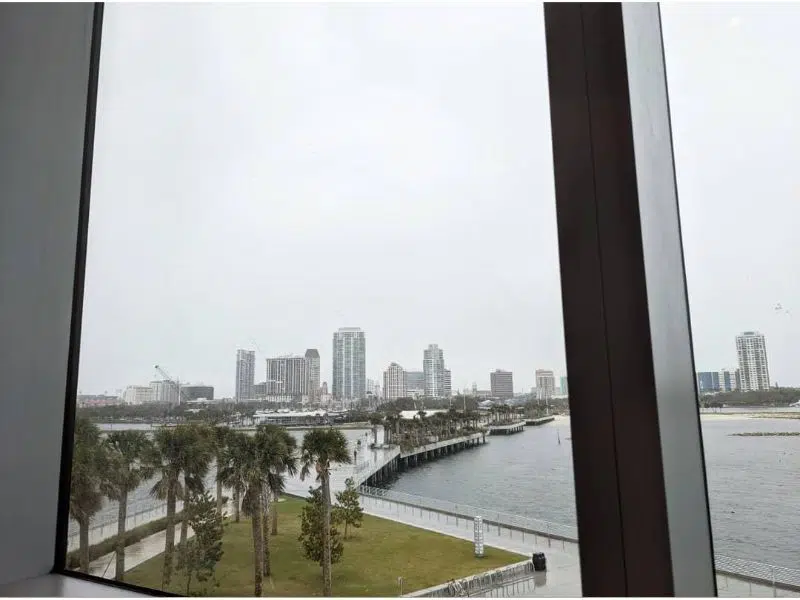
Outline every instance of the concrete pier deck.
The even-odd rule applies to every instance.
[[[506,424],[490,424],[488,427],[489,431],[489,435],[507,435],[515,433],[519,433],[523,431],[526,424],[527,423],[522,421]]]

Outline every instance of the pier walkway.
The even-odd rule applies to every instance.
[[[555,416],[547,416],[549,417],[544,417],[532,419],[525,419],[525,426],[537,426],[545,424],[551,422],[555,420]]]

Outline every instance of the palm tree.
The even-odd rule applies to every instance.
[[[125,539],[128,494],[153,475],[153,467],[146,462],[152,452],[152,445],[146,434],[141,431],[124,430],[111,432],[106,439],[109,463],[103,484],[105,495],[118,502],[118,530],[116,544],[116,557],[115,580],[123,582],[125,569]]]
[[[259,425],[254,438],[256,444],[262,479],[262,490],[261,507],[263,512],[262,519],[263,576],[271,576],[270,533],[270,526],[269,519],[271,500],[284,491],[286,473],[297,473],[297,460],[294,454],[296,442],[292,436],[283,428],[273,425]],[[273,508],[273,514],[277,514]]]
[[[70,516],[79,524],[79,571],[89,574],[89,528],[92,517],[102,508],[103,494],[101,490],[102,476],[106,469],[106,455],[99,429],[86,419],[78,419],[75,425],[72,468],[70,486]]]
[[[297,448],[297,439],[284,428],[279,428],[280,433],[283,437],[284,442],[286,446],[286,457],[277,474],[283,476],[284,480],[281,484],[281,491],[285,486],[285,476],[294,477],[298,471]],[[272,528],[271,535],[278,535],[278,504],[279,492],[273,493],[272,518]]]
[[[217,514],[221,516],[223,507],[223,483],[220,474],[222,466],[222,461],[227,442],[232,430],[227,426],[217,425],[213,427],[212,443],[216,466],[216,498]]]
[[[261,597],[263,581],[263,559],[264,555],[262,518],[263,514],[262,502],[266,478],[258,447],[255,438],[243,433],[237,432],[230,437],[224,456],[225,460],[221,472],[225,485],[243,493],[242,509],[251,519],[252,535],[254,551],[254,596]]]
[[[323,529],[323,562],[322,566],[323,584],[323,591],[325,596],[332,596],[330,531],[331,521],[330,471],[332,463],[351,463],[351,457],[344,434],[339,430],[330,428],[326,429],[315,429],[305,434],[301,451],[301,479],[308,477],[313,468],[316,473],[316,479],[321,485],[324,508]]]
[[[240,522],[241,499],[247,488],[246,469],[246,456],[248,435],[241,432],[232,432],[228,438],[226,446],[220,456],[220,465],[218,477],[224,486],[232,490],[234,509],[234,519],[236,523]]]
[[[183,438],[184,451],[182,455],[181,469],[184,481],[184,509],[190,494],[202,495],[205,491],[205,480],[214,454],[215,434],[210,428],[196,423],[192,423],[185,426]],[[184,547],[188,537],[188,512],[184,510],[181,526],[179,547]]]
[[[210,453],[205,438],[195,425],[181,424],[170,428],[161,428],[155,432],[153,439],[153,451],[148,461],[149,465],[159,479],[151,489],[151,495],[166,502],[167,508],[165,531],[166,535],[162,581],[162,589],[169,585],[172,573],[175,535],[175,523],[176,503],[178,499],[186,501],[187,489],[194,491],[202,489],[202,478],[207,470],[210,459]],[[182,525],[182,542],[185,539]],[[185,476],[182,484],[181,474]]]

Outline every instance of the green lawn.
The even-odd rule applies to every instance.
[[[362,527],[346,539],[343,559],[332,568],[334,596],[399,596],[398,577],[403,576],[405,593],[523,560],[520,555],[486,547],[486,557],[475,559],[471,542],[412,527],[392,521],[365,515]],[[320,596],[322,591],[321,568],[304,558],[298,537],[300,527],[299,516],[303,501],[289,498],[279,504],[279,535],[271,537],[273,578],[264,578],[264,596]],[[253,553],[250,521],[243,520],[239,523],[227,522],[223,544],[224,555],[217,568],[219,587],[209,593],[225,596],[253,596]],[[128,583],[154,588],[160,587],[163,556],[159,555],[127,572],[125,579]],[[185,580],[177,573],[169,591],[185,594]]]

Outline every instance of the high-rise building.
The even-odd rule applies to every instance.
[[[253,393],[254,399],[265,399],[268,394],[269,388],[268,382],[264,381],[259,383],[254,384]]]
[[[383,384],[384,396],[386,400],[394,400],[407,397],[407,390],[408,380],[406,371],[397,363],[392,362],[384,372],[383,377]]]
[[[340,328],[333,336],[333,372],[332,393],[334,397],[340,400],[360,400],[366,396],[366,368],[365,333],[359,328]]]
[[[407,379],[407,394],[410,396],[419,396],[425,394],[425,375],[423,371],[406,371]]]
[[[234,400],[240,401],[253,399],[254,395],[253,389],[255,380],[255,352],[253,351],[238,349],[236,357],[236,374]]]
[[[721,391],[720,382],[720,374],[723,372],[718,372],[697,372],[697,378],[698,394],[707,394]]]
[[[568,386],[568,381],[567,376],[562,376],[560,379],[560,394],[563,396],[567,396],[569,395]]]
[[[279,357],[266,359],[266,378],[268,395],[273,396],[279,395],[284,396],[299,397],[307,395],[307,361],[305,356],[283,356]]]
[[[324,396],[328,396],[329,394],[328,386],[327,382],[323,382],[321,388],[321,395]]]
[[[381,384],[378,380],[368,379],[366,380],[365,391],[366,395],[372,396],[374,398],[381,398],[382,396]]]
[[[443,393],[444,397],[448,398],[452,396],[452,380],[451,371],[448,369],[444,369]]]
[[[513,376],[512,372],[498,369],[491,373],[490,374],[490,387],[492,396],[501,399],[510,399],[514,397],[513,380]]]
[[[321,369],[320,356],[317,349],[308,349],[305,354],[307,383],[306,387],[307,393],[313,400],[318,400],[320,393],[320,387]]]
[[[178,386],[175,382],[167,380],[162,380],[158,381],[152,381],[150,385],[153,403],[176,405],[180,403],[180,394]]]
[[[124,404],[136,405],[150,403],[153,399],[153,389],[149,386],[143,386],[133,385],[126,388],[123,395],[123,400]]]
[[[723,392],[732,392],[741,389],[741,376],[740,369],[736,368],[737,369],[722,369],[717,373],[715,373],[718,384],[718,391]]]
[[[425,396],[433,398],[437,398],[444,397],[444,377],[445,365],[443,355],[443,351],[435,344],[430,344],[423,354],[423,369],[425,381]]]
[[[536,383],[537,399],[542,400],[548,400],[553,397],[555,385],[555,378],[552,370],[537,369],[535,372]]]
[[[751,391],[768,390],[770,386],[767,355],[764,335],[754,331],[747,331],[736,337],[737,356],[741,382],[741,391]]]

